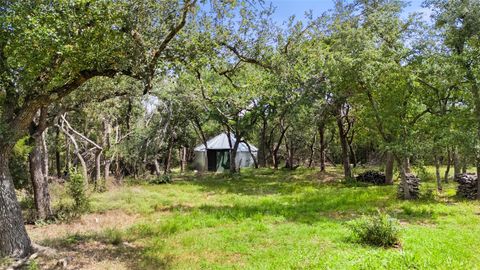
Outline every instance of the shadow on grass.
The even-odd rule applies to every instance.
[[[369,184],[346,181],[340,181],[341,175],[336,172],[320,172],[309,169],[300,169],[295,171],[283,170],[258,169],[256,170],[245,170],[240,175],[218,174],[207,174],[184,179],[187,183],[200,186],[204,192],[227,193],[250,196],[261,196],[244,203],[240,201],[230,205],[205,205],[190,210],[199,210],[208,215],[213,215],[217,218],[223,218],[237,220],[254,217],[269,216],[283,217],[287,221],[311,224],[326,218],[337,220],[348,220],[360,215],[373,213],[379,210],[386,211],[409,222],[429,222],[437,216],[434,210],[428,210],[428,205],[439,203],[432,198],[423,199],[415,201],[413,205],[402,206],[405,202],[397,199],[397,185],[383,185],[377,186]],[[280,196],[262,198],[261,195],[282,195]]]
[[[177,179],[192,184],[202,187],[203,191],[213,192],[232,193],[242,195],[258,195],[281,194],[288,194],[304,188],[318,188],[322,186],[343,186],[344,184],[338,180],[342,177],[334,172],[319,172],[312,169],[300,168],[296,170],[291,170],[281,169],[277,170],[267,169],[246,169],[238,174],[233,174],[225,173],[221,174],[207,173],[195,175],[178,177]]]
[[[104,234],[73,234],[65,237],[46,240],[41,243],[41,245],[52,247],[58,251],[58,256],[70,258],[69,267],[74,267],[74,269],[83,269],[96,268],[103,263],[112,264],[115,268],[119,262],[128,269],[138,270],[143,269],[169,269],[171,264],[171,258],[159,255],[151,251],[160,248],[153,246],[144,247],[131,244],[122,240],[122,238],[118,239],[112,237]]]

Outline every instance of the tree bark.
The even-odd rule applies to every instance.
[[[400,158],[397,158],[397,162],[399,169],[401,178],[401,182],[400,184],[402,185],[404,192],[403,196],[404,195],[403,199],[408,200],[412,199],[409,188],[407,181],[407,176],[406,176],[408,172],[406,171],[405,166],[406,162],[406,158],[405,157],[402,161]]]
[[[342,113],[342,108],[339,104],[339,106],[337,106],[337,111],[336,120],[338,128],[339,133],[339,137],[341,145],[342,153],[343,166],[344,170],[344,175],[345,179],[353,177],[352,176],[352,174],[350,164],[349,146],[348,145],[347,135],[344,128]]]
[[[62,177],[61,162],[61,157],[59,149],[60,139],[60,132],[59,128],[56,128],[55,146],[55,163],[57,178],[61,178]]]
[[[315,146],[317,138],[317,134],[314,134],[314,136],[309,148],[310,150],[310,154],[308,166],[310,168],[312,167],[315,153]]]
[[[155,173],[157,177],[159,177],[161,173],[160,165],[157,158],[155,158],[154,161]]]
[[[180,153],[181,151],[181,171],[182,173],[186,171],[187,163],[187,148],[184,146],[182,146]]]
[[[459,159],[458,150],[458,148],[456,147],[454,147],[453,152],[453,156],[454,174],[454,178],[459,174],[461,173],[461,167]]]
[[[325,133],[325,125],[322,123],[319,127],[319,131],[320,149],[320,171],[324,172],[326,168],[325,164],[326,160],[326,156]]]
[[[390,152],[386,152],[385,172],[386,184],[393,184],[393,177],[394,159],[394,155]]]
[[[30,178],[32,183],[34,194],[34,199],[37,217],[35,218],[42,220],[46,220],[52,216],[52,212],[50,202],[50,196],[48,184],[48,175],[45,175],[44,162],[44,153],[42,145],[42,135],[34,135],[34,145],[32,151],[29,155],[29,160]]]
[[[32,251],[31,242],[26,231],[20,207],[17,200],[12,178],[10,174],[8,163],[9,163],[9,154],[14,146],[2,146],[0,149],[0,257],[8,256],[20,258],[29,255]]]
[[[243,141],[246,145],[251,156],[254,163],[254,168],[258,169],[259,165],[257,159],[253,153],[250,146],[247,142]]]
[[[272,160],[274,168],[274,169],[278,169],[279,163],[280,163],[278,155],[278,152],[279,150],[284,137],[289,127],[290,126],[288,126],[284,128],[283,121],[280,126],[281,126],[281,133],[278,141],[276,145],[272,151]]]
[[[71,154],[71,147],[70,143],[69,138],[68,136],[65,136],[66,151],[65,156],[65,174],[69,174],[70,170]]]
[[[436,174],[437,190],[440,192],[442,192],[442,184],[440,170],[440,163],[438,155],[435,154],[434,156],[435,170]]]
[[[99,181],[100,181],[101,177],[101,161],[102,151],[101,149],[97,149],[95,153],[95,176],[94,174],[95,187],[97,186]]]
[[[164,160],[164,174],[166,174],[170,173],[171,159],[172,155],[173,143],[173,138],[171,138],[169,142],[167,150],[167,154]]]
[[[258,155],[258,166],[262,167],[266,167],[267,163],[267,158],[266,160],[267,152],[266,154],[267,148],[268,148],[266,144],[267,144],[266,136],[267,130],[267,120],[264,118],[263,117],[262,126],[260,136],[260,141]]]
[[[404,160],[404,168],[406,172],[407,173],[411,173],[411,171],[410,158],[408,157],[407,156]]]
[[[444,180],[446,184],[447,183],[449,182],[449,175],[451,164],[451,152],[449,148],[447,148],[447,155],[446,160],[447,158],[447,164],[444,176]]]
[[[235,173],[239,172],[239,168],[237,168],[236,164],[236,160],[237,152],[240,141],[238,137],[233,146],[233,148],[230,152],[230,172]]]

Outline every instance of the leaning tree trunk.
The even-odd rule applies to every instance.
[[[36,210],[38,219],[43,220],[50,218],[52,216],[52,212],[50,202],[50,196],[48,184],[48,177],[45,171],[42,167],[44,166],[44,154],[42,150],[42,135],[38,135],[34,137],[34,146],[31,153],[29,155],[29,162],[30,176],[33,188],[35,205]]]
[[[20,207],[17,200],[12,178],[10,174],[8,163],[9,163],[9,154],[11,150],[11,147],[4,147],[0,149],[0,257],[8,256],[15,257],[22,257],[26,256],[32,252],[31,242],[26,231]]]
[[[390,152],[388,152],[384,155],[386,155],[385,168],[385,179],[386,177],[385,183],[388,184],[393,184],[393,177],[394,159],[394,155]]]

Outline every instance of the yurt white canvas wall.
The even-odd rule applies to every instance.
[[[207,141],[207,147],[203,144],[197,146],[194,150],[195,157],[193,165],[196,170],[203,171],[214,171],[221,172],[229,169],[229,161],[231,148],[228,140],[228,136],[226,133],[222,133]],[[242,142],[238,147],[236,157],[236,165],[238,168],[254,166],[254,161],[252,157],[252,153],[256,158],[258,150],[255,146]],[[235,143],[236,139],[234,135],[230,133],[232,148]],[[206,156],[208,156],[208,164],[206,164]],[[250,147],[251,153],[248,148]]]

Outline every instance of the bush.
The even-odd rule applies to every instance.
[[[89,199],[86,193],[85,187],[85,183],[82,175],[74,171],[70,171],[70,178],[67,187],[68,194],[71,196],[74,202],[73,209],[72,209],[75,213],[80,214],[78,213],[83,213],[89,210]]]
[[[106,242],[113,245],[118,245],[122,243],[123,242],[123,238],[124,236],[122,232],[118,230],[114,229],[107,229],[104,233],[105,242]]]
[[[397,220],[393,218],[386,214],[380,214],[368,217],[365,216],[356,220],[352,221],[348,224],[352,232],[354,237],[361,243],[374,246],[391,247],[399,244],[399,224]]]
[[[172,182],[171,175],[169,174],[165,174],[159,177],[151,179],[150,182],[152,184],[163,184],[170,183]]]

